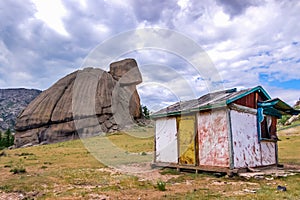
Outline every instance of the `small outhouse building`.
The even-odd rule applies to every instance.
[[[299,114],[300,111],[294,109],[286,103],[279,99],[271,99],[270,95],[260,86],[242,90],[232,89],[210,93],[193,100],[178,102],[153,114],[152,117],[155,121],[155,152],[153,165],[157,166],[183,168],[208,171],[230,172],[251,167],[269,166],[278,164],[278,152],[276,128],[277,119],[286,114]]]

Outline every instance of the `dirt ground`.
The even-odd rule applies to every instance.
[[[269,179],[273,180],[270,175],[286,177],[295,173],[300,173],[300,166],[287,166],[288,168],[284,170],[282,169],[269,169],[252,172],[243,173],[239,175],[245,179],[237,181],[226,181],[218,179],[213,176],[205,176],[202,181],[189,179],[178,182],[175,182],[167,185],[167,191],[160,191],[156,189],[144,189],[140,190],[135,188],[123,190],[122,189],[115,191],[114,190],[110,191],[101,192],[101,194],[89,193],[84,199],[98,199],[102,200],[115,199],[159,199],[178,194],[192,193],[198,190],[207,190],[213,186],[216,190],[221,189],[223,197],[229,197],[232,195],[243,195],[246,193],[254,193],[258,190],[260,186],[258,183],[248,182],[247,179],[252,178],[264,178],[264,175],[268,175]],[[119,169],[107,168],[101,168],[97,170],[110,173],[111,175],[120,174],[132,175],[138,177],[138,181],[141,183],[148,181],[153,182],[153,186],[159,180],[166,182],[170,181],[171,179],[175,179],[183,175],[182,173],[177,175],[167,174],[161,175],[161,169],[151,169],[150,163],[143,163],[127,166],[120,166]],[[25,195],[20,193],[6,193],[2,192],[0,195],[0,199],[20,200],[27,199],[35,199],[35,194],[29,194]],[[225,191],[223,187],[242,187],[242,190],[232,191]],[[76,198],[73,197],[69,198],[57,198],[60,199],[81,199],[83,198]],[[56,193],[64,188],[55,188]],[[275,182],[270,182],[270,184],[274,184],[274,188],[277,183]],[[84,186],[87,190],[89,186]]]
[[[171,195],[178,194],[182,194],[199,190],[204,190],[210,187],[215,187],[218,191],[218,188],[222,189],[227,186],[245,186],[243,190],[237,191],[223,191],[222,195],[223,197],[227,196],[229,197],[233,195],[242,195],[246,193],[256,193],[260,186],[258,183],[248,182],[248,180],[252,178],[257,179],[265,179],[271,181],[269,184],[273,184],[274,186],[278,183],[271,177],[283,177],[292,176],[300,172],[300,165],[286,165],[285,169],[275,167],[267,168],[269,167],[264,168],[256,169],[252,172],[239,173],[238,176],[243,178],[244,181],[223,181],[219,180],[212,176],[204,178],[203,183],[210,183],[204,186],[195,180],[185,180],[185,181],[168,185],[167,190],[162,192],[163,191],[155,190],[150,192],[146,190],[129,190],[122,192],[118,193],[114,192],[107,192],[106,195],[98,196],[96,199],[100,197],[103,199],[160,199]],[[161,174],[162,169],[151,169],[150,163],[143,163],[141,164],[122,166],[118,169],[110,169],[104,168],[102,169],[112,173],[116,173],[120,172],[133,175],[139,178],[139,181],[152,181],[154,184],[156,180],[161,180],[166,182],[174,178],[178,178],[180,175]]]

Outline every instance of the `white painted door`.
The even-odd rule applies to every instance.
[[[155,138],[156,142],[156,160],[154,161],[159,162],[177,163],[178,161],[178,153],[177,138],[177,134],[176,119],[177,118],[174,117],[170,118],[165,118],[157,119],[156,122]]]

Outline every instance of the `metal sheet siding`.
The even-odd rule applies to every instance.
[[[273,142],[261,142],[260,145],[261,143],[261,147],[262,157],[261,155],[262,161],[262,165],[271,165],[276,164],[276,157],[275,148],[276,150],[275,145],[277,145]]]
[[[248,113],[238,112],[240,111],[231,110],[230,113],[231,118],[232,140],[233,143],[234,165],[235,168],[251,167],[260,166],[261,164],[261,155],[260,144],[258,143],[257,126],[257,120],[256,115]]]
[[[227,115],[226,108],[221,110],[216,110],[204,112],[197,113],[198,133],[199,155],[199,165],[214,166],[229,167],[229,149]]]
[[[156,162],[162,162],[177,163],[178,161],[178,155],[177,136],[176,117],[171,117],[173,118],[161,118],[156,120],[155,141],[156,139]]]
[[[181,116],[177,118],[178,129],[179,137],[178,136],[179,144],[179,163],[185,165],[195,165],[196,161],[195,152],[195,117],[194,115],[191,115],[187,116]]]

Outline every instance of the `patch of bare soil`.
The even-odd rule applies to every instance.
[[[207,177],[202,182],[207,184],[204,185],[194,180],[186,180],[182,182],[168,183],[165,191],[160,191],[155,188],[151,189],[146,189],[142,190],[136,189],[132,189],[121,191],[113,192],[109,192],[111,191],[105,193],[106,197],[105,199],[159,199],[171,195],[182,194],[199,190],[209,190],[209,187],[222,188],[225,186],[235,186],[240,187],[241,185],[243,189],[236,191],[219,191],[222,196],[240,195],[244,195],[248,193],[256,193],[260,188],[259,184],[245,181],[221,181],[212,177],[213,178]],[[157,180],[167,181],[180,176],[181,175],[170,175],[168,174],[164,175],[160,174],[160,169],[151,169],[150,163],[141,163],[143,164],[138,164],[122,166],[117,171],[123,173],[130,174],[138,177],[140,182],[147,181],[151,181],[155,185]],[[298,166],[293,166],[293,169],[287,169],[273,168],[261,169],[255,172],[250,172],[238,174],[242,177],[246,178],[265,179],[271,182],[267,184],[276,185],[277,183],[273,181],[275,179],[272,177],[282,177],[295,175],[296,171],[294,170],[300,170]],[[115,171],[115,169],[106,169],[109,170]]]
[[[295,175],[296,173],[300,173],[300,166],[295,165],[291,165],[288,167],[294,167],[291,169],[286,166],[283,168],[276,168],[278,167],[268,168],[262,169],[251,172],[239,173],[239,176],[248,179],[252,178],[261,179],[267,179],[269,178],[265,176],[278,177],[285,177]]]
[[[147,200],[160,199],[164,197],[179,194],[196,191],[196,190],[200,189],[199,185],[195,184],[192,183],[195,181],[187,181],[180,183],[170,184],[166,186],[166,191],[160,191],[156,189],[146,189],[142,190],[134,188],[133,189],[129,189],[122,191],[112,192],[114,191],[105,192],[106,198],[107,199],[138,199]],[[208,185],[207,188],[203,188],[208,190]]]
[[[0,192],[0,199],[3,200],[21,200],[25,198],[23,194],[19,193],[10,193]]]
[[[164,175],[160,174],[161,168],[151,168],[151,163],[147,162],[148,163],[136,163],[128,165],[122,165],[117,167],[119,168],[105,168],[97,169],[100,171],[107,172],[111,173],[111,175],[119,174],[123,174],[135,176],[139,178],[139,181],[151,181],[156,183],[156,181],[160,180],[165,182],[173,178],[175,178],[179,176],[180,175],[174,175],[166,174]]]
[[[0,190],[0,200],[19,200],[32,199],[36,199],[37,196],[42,195],[38,193],[40,192],[30,192],[26,194],[14,192],[10,193],[2,192]]]
[[[293,127],[286,129],[285,129],[278,131],[278,134],[279,138],[285,136],[299,136],[300,130],[300,125],[298,126]]]
[[[150,189],[137,189],[135,188],[118,191],[109,191],[102,194],[106,197],[104,199],[147,199],[159,199],[171,195],[190,192],[195,191],[201,187],[197,184],[194,184],[194,180],[187,180],[183,182],[168,183],[166,187],[166,191],[159,191],[155,186],[158,180],[166,182],[173,178],[177,178],[181,175],[161,174],[161,169],[159,168],[152,169],[150,163],[139,163],[137,164],[125,165],[119,166],[119,169],[106,168],[102,168],[101,171],[109,172],[113,175],[114,174],[120,173],[124,174],[131,175],[138,177],[138,181],[142,183],[148,181],[152,182],[154,188]],[[89,196],[90,198],[96,197],[94,193]],[[94,199],[102,199],[98,196],[98,197]]]
[[[164,181],[168,181],[169,179],[178,177],[178,175],[172,175],[166,174],[164,175],[160,174],[160,172],[161,168],[157,168],[153,169],[152,170],[151,165],[148,161],[148,163],[139,163],[127,165],[123,165],[119,167],[120,168],[116,170],[119,171],[119,172],[131,175],[133,175],[139,178],[139,180],[144,181],[155,181],[155,182],[159,180]]]
[[[284,165],[284,169],[289,171],[292,172],[296,172],[300,173],[300,165],[285,164]]]

